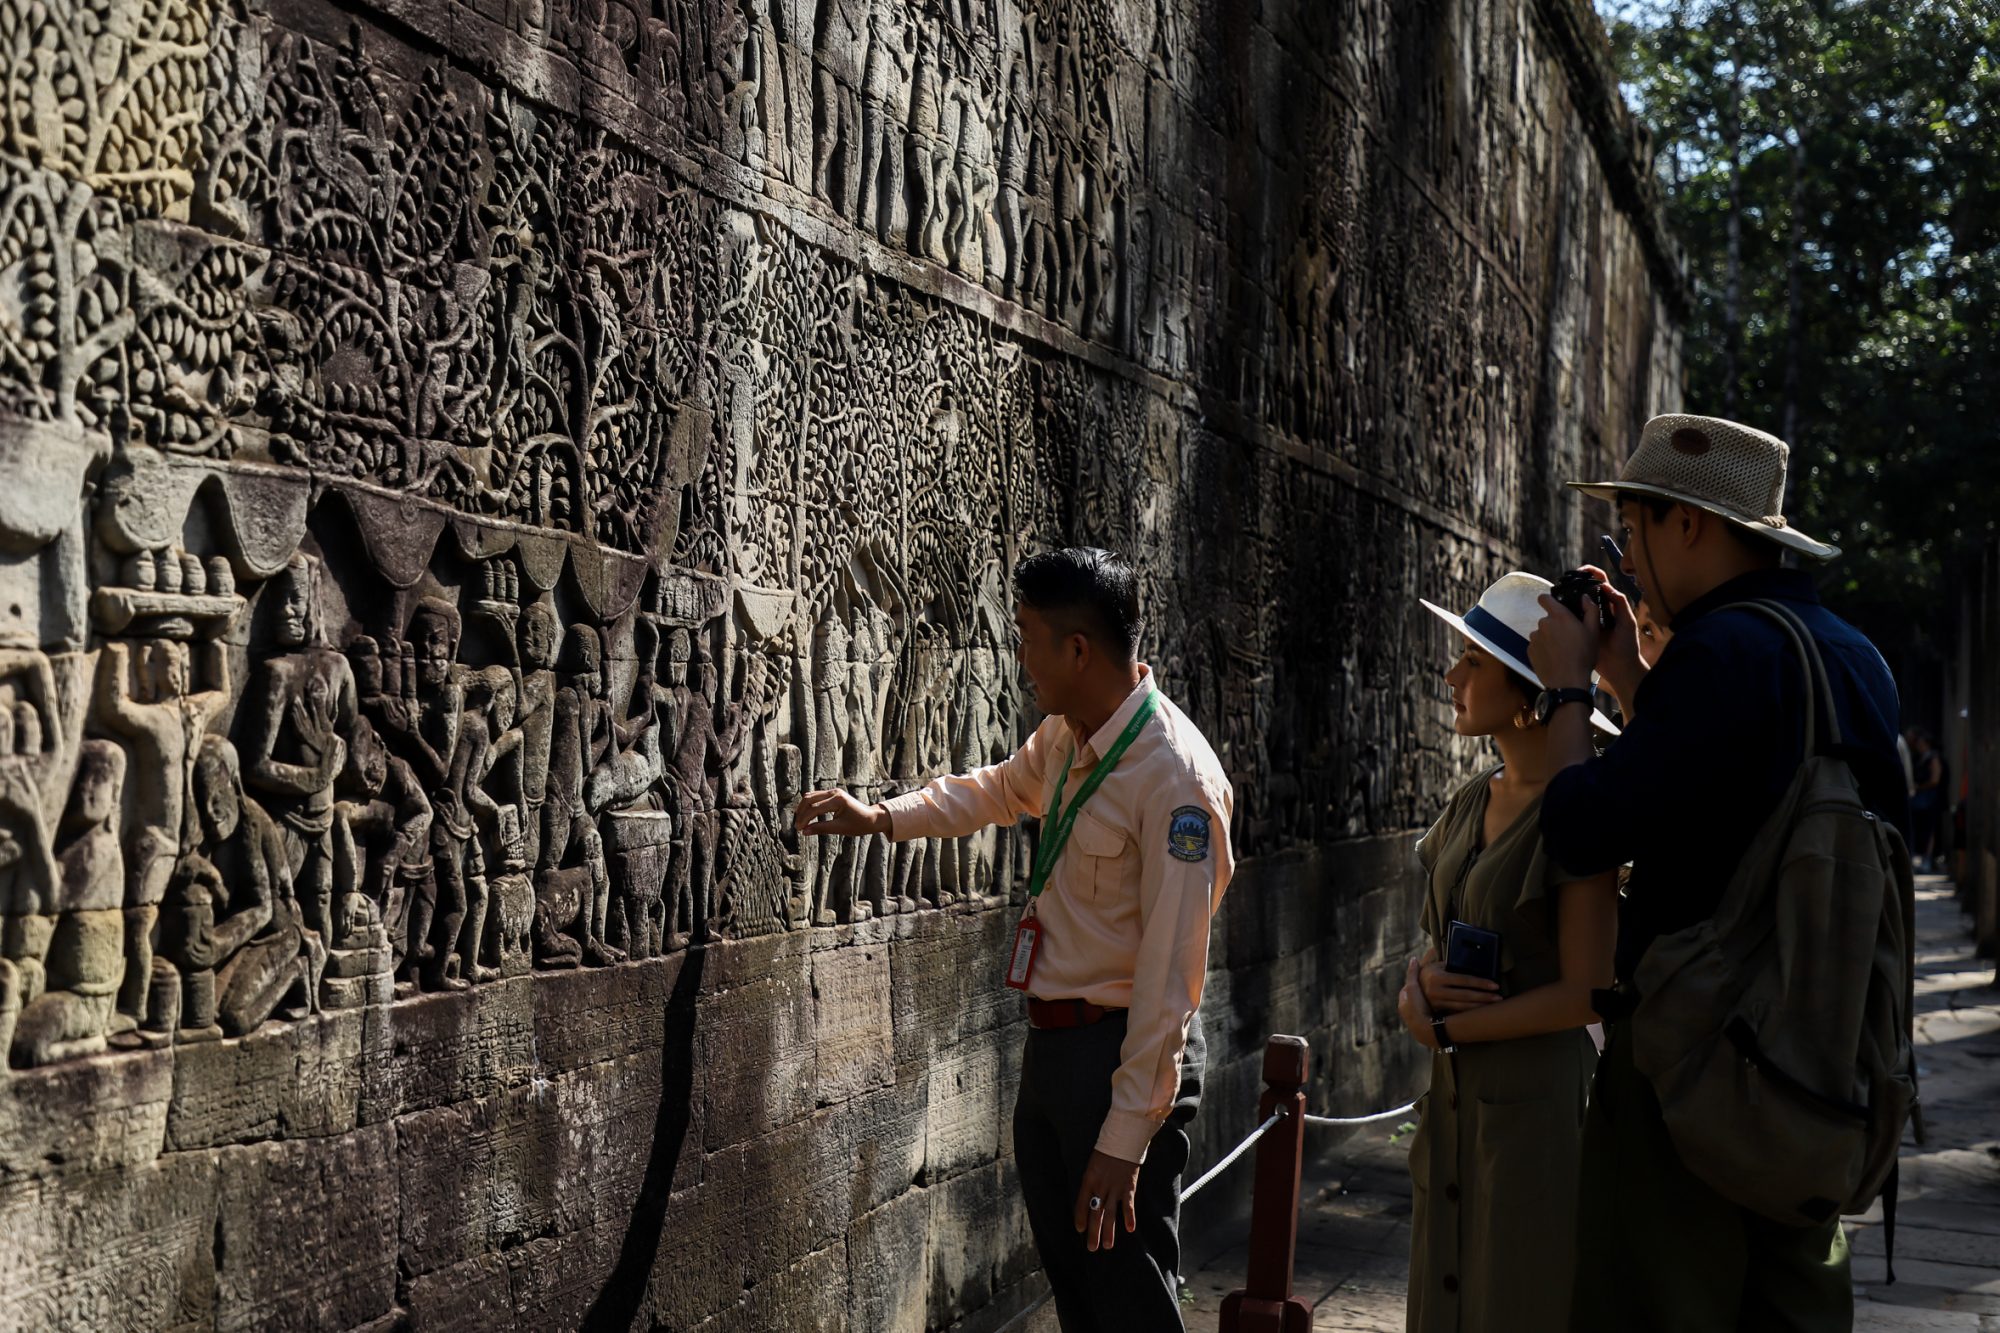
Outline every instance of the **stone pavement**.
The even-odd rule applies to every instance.
[[[1857,1301],[1856,1333],[2000,1333],[2000,991],[1993,988],[1993,965],[1975,958],[1948,880],[1928,875],[1919,879],[1917,1030],[1927,1142],[1905,1141],[1897,1238],[1897,1284],[1884,1285],[1879,1207],[1849,1223]],[[1308,1165],[1295,1290],[1316,1305],[1315,1330],[1382,1333],[1403,1330],[1410,1203],[1403,1144],[1392,1144],[1386,1131],[1359,1131],[1325,1161]],[[1247,1252],[1241,1239],[1194,1258],[1189,1329],[1214,1330],[1223,1295],[1241,1284]]]

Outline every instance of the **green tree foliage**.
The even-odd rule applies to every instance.
[[[1846,548],[1821,585],[1827,599],[1864,626],[1905,670],[1932,654],[1952,610],[1949,576],[1964,551],[1993,535],[2000,512],[2000,6],[1989,0],[1600,0],[1629,100],[1657,137],[1657,166],[1700,293],[1687,329],[1688,408],[1737,418],[1783,435],[1793,443],[1793,520]]]

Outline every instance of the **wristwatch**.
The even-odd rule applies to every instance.
[[[1547,726],[1560,706],[1572,703],[1594,704],[1594,695],[1590,689],[1570,687],[1554,690],[1544,690],[1537,698],[1535,704],[1535,718],[1540,725]]]
[[[1455,1054],[1456,1047],[1449,1037],[1445,1024],[1446,1020],[1443,1016],[1433,1015],[1431,1019],[1431,1026],[1437,1050],[1441,1053],[1449,1055]]]

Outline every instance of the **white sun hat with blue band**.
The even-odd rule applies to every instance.
[[[1546,614],[1538,600],[1554,586],[1549,580],[1518,570],[1502,576],[1483,593],[1476,604],[1462,616],[1421,598],[1420,604],[1513,671],[1542,689],[1547,687],[1528,663],[1528,639]],[[1590,721],[1600,730],[1612,736],[1620,734],[1617,726],[1599,710],[1593,709]]]

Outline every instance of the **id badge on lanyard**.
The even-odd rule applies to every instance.
[[[1066,810],[1062,803],[1063,789],[1067,781],[1069,762],[1060,773],[1037,851],[1031,877],[1028,908],[1017,928],[1004,983],[1007,987],[1025,992],[1029,989],[1043,929],[1036,915],[1036,901],[1043,891],[1082,806],[1112,770],[1156,709],[1159,697],[1155,689],[1149,693],[1119,737],[1090,774]]]
[[[1026,992],[1029,986],[1042,928],[1032,911],[1032,907],[1019,923],[1005,980],[1006,987]]]

